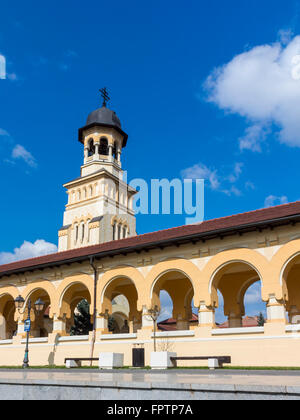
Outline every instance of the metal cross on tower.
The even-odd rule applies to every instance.
[[[107,103],[110,99],[110,98],[108,94],[108,89],[105,87],[99,90],[99,92],[100,92],[103,99],[103,106],[106,107]]]

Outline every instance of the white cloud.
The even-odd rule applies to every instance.
[[[15,159],[21,159],[25,161],[30,167],[36,167],[37,165],[35,158],[34,158],[30,152],[26,150],[23,146],[18,144],[18,145],[15,146],[12,152],[12,158]]]
[[[7,137],[5,136],[9,137],[9,133],[5,130],[0,128],[0,136],[4,136]]]
[[[288,203],[288,199],[287,196],[279,196],[269,195],[265,200],[264,206],[267,207],[271,207],[277,205],[284,204]]]
[[[13,253],[7,252],[0,252],[0,264],[5,264],[10,263],[15,261],[27,259],[44,255],[55,253],[57,252],[57,246],[42,239],[37,240],[33,243],[26,241],[22,244],[20,248],[15,248]]]
[[[213,190],[217,190],[220,186],[220,184],[217,173],[217,170],[213,170],[209,168],[205,165],[201,163],[200,163],[193,166],[182,171],[182,174],[183,178],[188,179],[204,179],[209,181],[210,186]]]
[[[264,142],[270,132],[270,131],[269,127],[267,127],[261,124],[253,124],[246,129],[245,132],[244,136],[240,137],[239,140],[239,146],[241,151],[246,150],[250,150],[254,152],[261,152],[261,143]]]
[[[283,31],[280,37],[280,41],[273,44],[257,46],[235,57],[228,63],[214,70],[205,83],[205,87],[208,93],[208,101],[215,103],[218,107],[224,111],[237,114],[245,118],[249,124],[244,136],[239,139],[240,148],[256,151],[260,151],[260,144],[266,137],[271,127],[279,127],[278,139],[287,145],[300,147],[300,36],[289,39],[291,34]]]
[[[214,169],[207,167],[204,163],[199,163],[191,167],[183,170],[182,169],[181,174],[182,178],[187,179],[202,179],[207,180],[210,188],[215,191],[221,192],[229,196],[235,195],[239,197],[242,193],[234,184],[238,181],[241,174],[242,173],[243,163],[235,163],[234,167],[231,173],[223,175],[219,173],[218,169]]]

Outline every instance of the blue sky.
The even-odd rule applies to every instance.
[[[295,1],[261,0],[242,1],[238,0],[187,1],[118,1],[53,1],[49,3],[17,1],[1,4],[0,25],[0,52],[7,60],[7,80],[0,80],[0,174],[2,182],[1,216],[3,221],[0,242],[0,262],[8,261],[11,253],[20,258],[54,250],[66,200],[62,184],[78,176],[84,153],[77,139],[77,129],[84,125],[88,113],[101,105],[98,88],[109,86],[112,99],[110,105],[120,117],[124,129],[129,135],[128,145],[123,154],[123,167],[127,169],[129,178],[167,178],[171,179],[186,176],[206,178],[205,205],[205,218],[209,219],[300,199],[298,185],[300,148],[300,83],[297,57],[300,53],[299,3]],[[184,224],[185,216],[150,216],[137,216],[138,232],[142,233]]]

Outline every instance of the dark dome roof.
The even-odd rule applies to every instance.
[[[121,123],[118,117],[115,112],[103,106],[103,107],[96,110],[90,113],[87,119],[86,125],[89,125],[95,123],[107,125],[111,126],[115,126],[121,129]]]

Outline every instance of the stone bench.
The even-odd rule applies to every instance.
[[[67,369],[68,368],[74,368],[81,367],[81,363],[84,361],[98,361],[98,359],[96,358],[65,358],[64,363]]]
[[[173,364],[173,368],[177,366],[177,361],[180,360],[208,360],[208,365],[209,369],[211,369],[222,368],[224,363],[226,364],[230,364],[231,362],[231,357],[229,356],[206,356],[186,357],[177,357],[171,356],[170,359]]]

